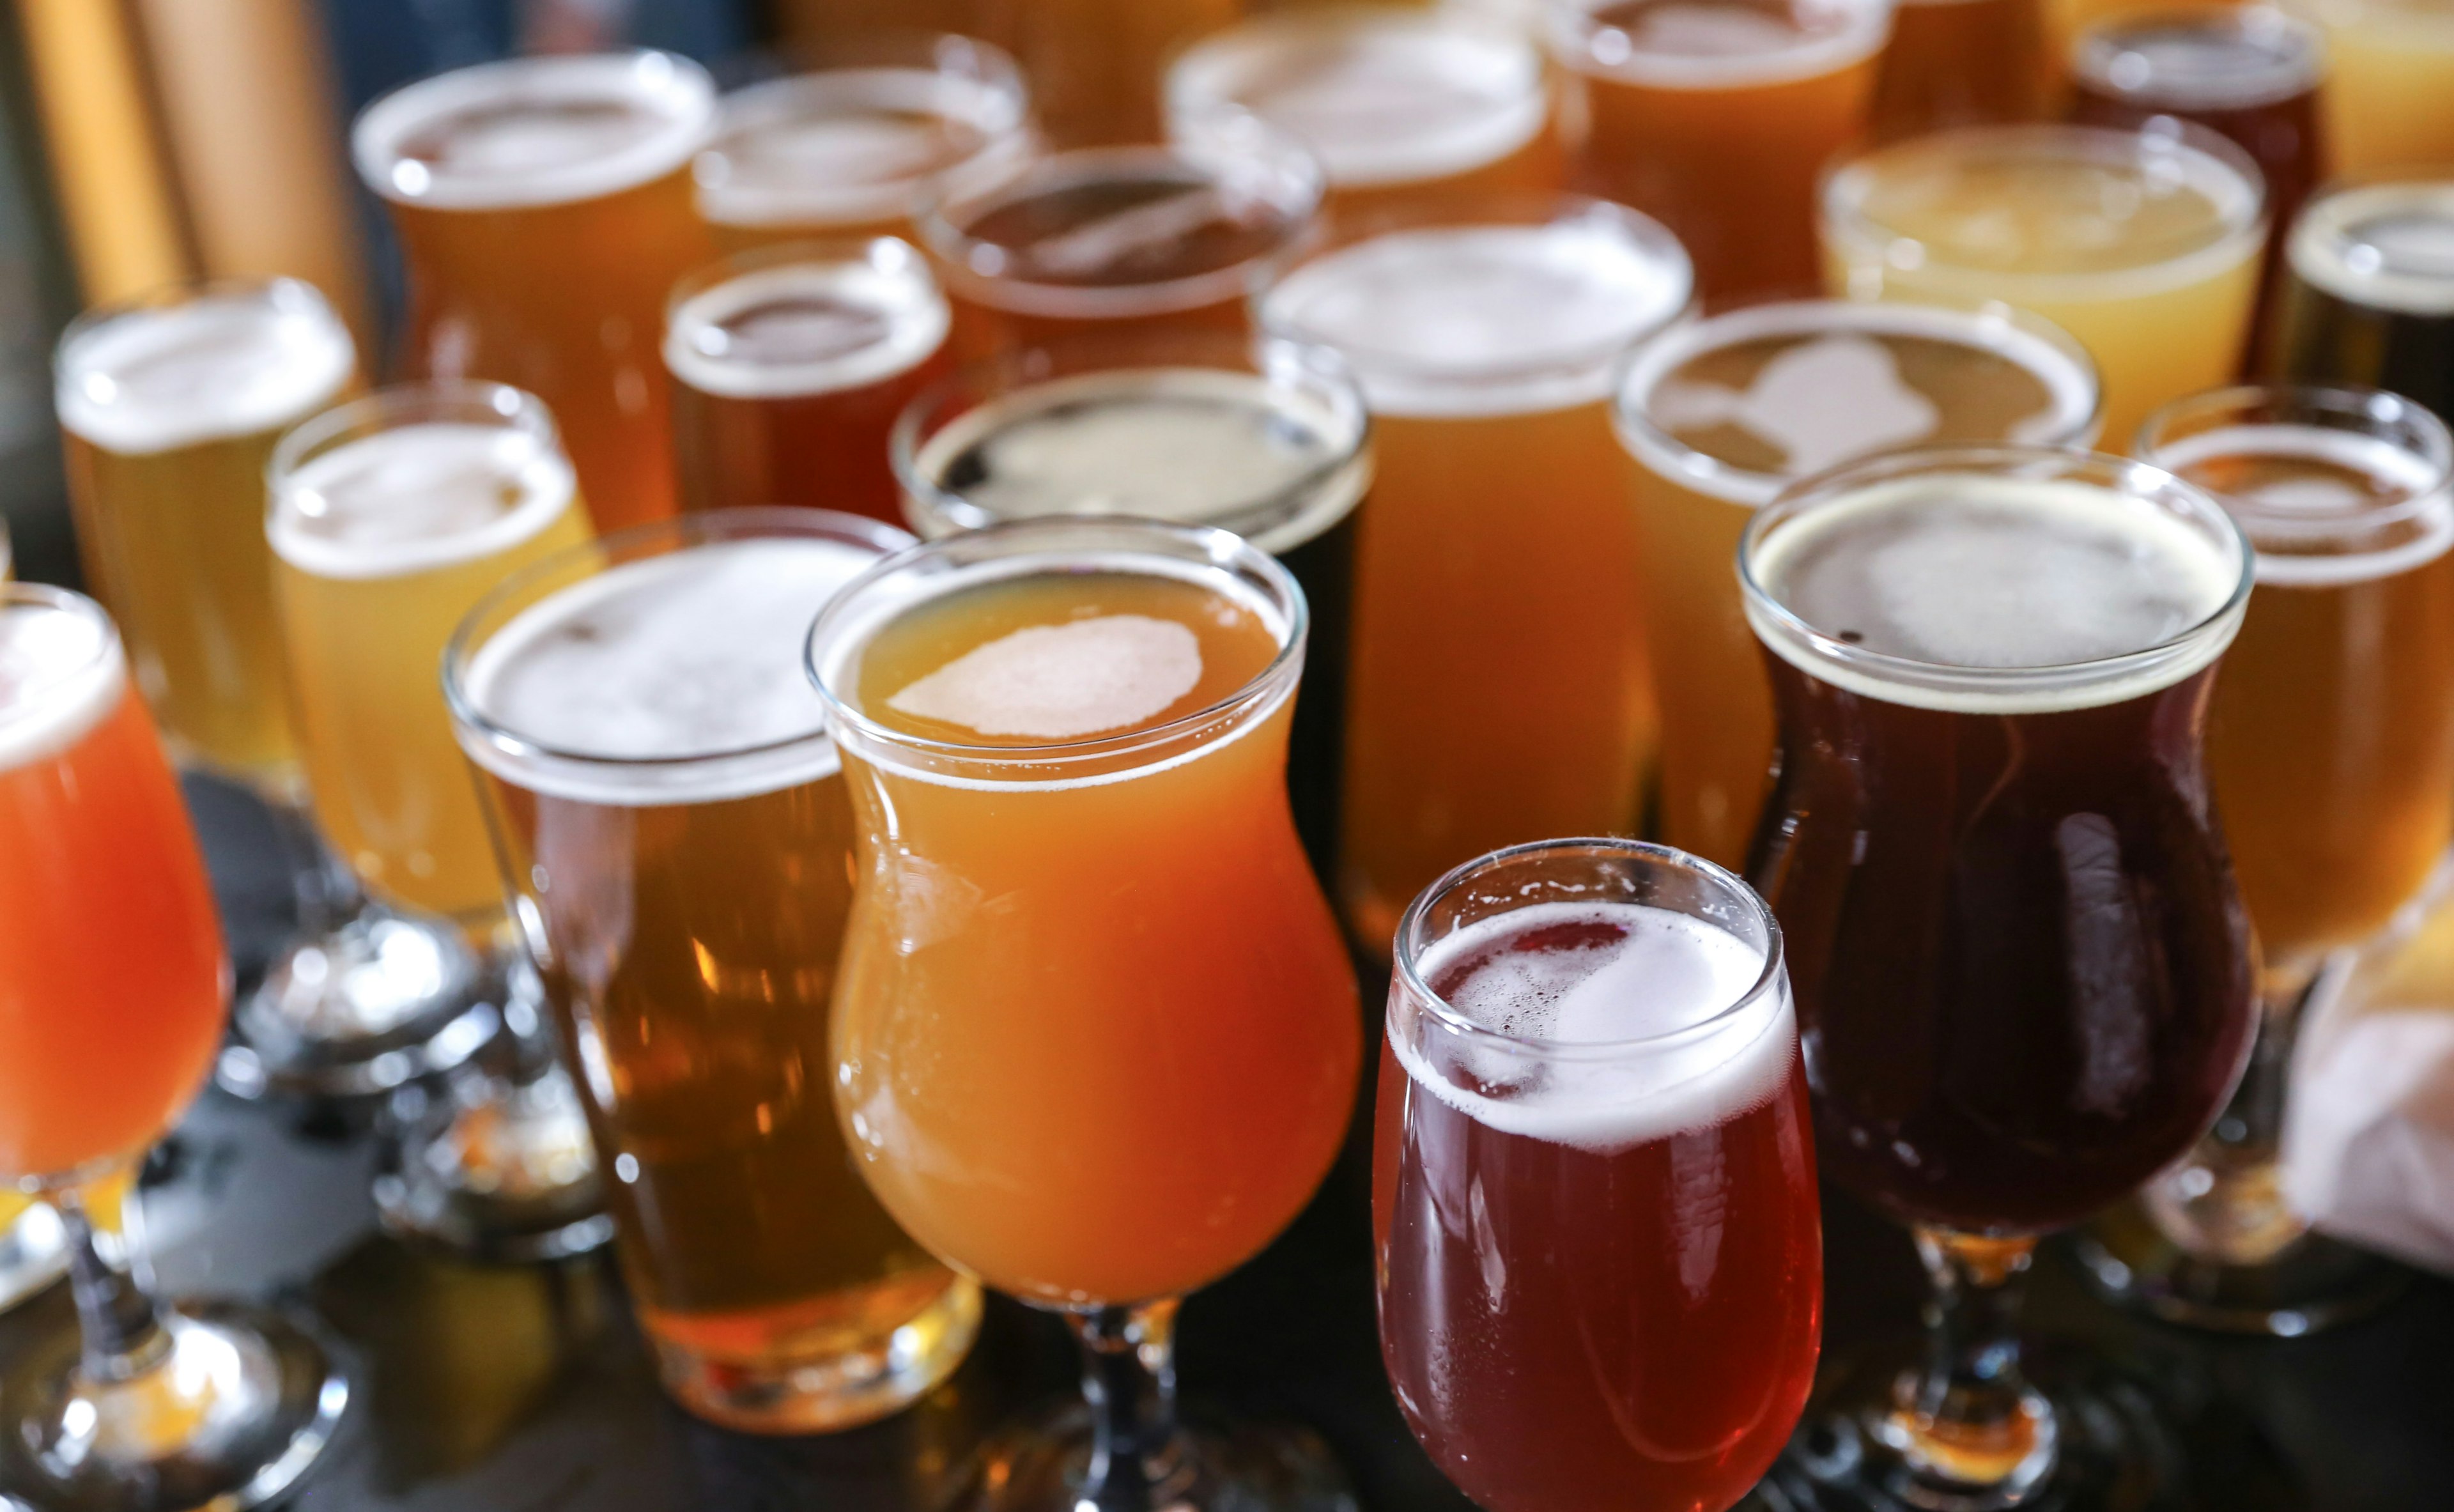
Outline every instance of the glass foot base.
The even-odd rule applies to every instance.
[[[231,1040],[216,1065],[216,1082],[235,1096],[355,1097],[378,1094],[465,1064],[494,1038],[501,1015],[486,998],[484,965],[453,924],[372,904],[332,933],[296,941],[273,963],[262,983],[232,1014]]]
[[[665,1388],[686,1410],[721,1426],[743,1432],[785,1435],[839,1431],[895,1414],[934,1388],[960,1364],[977,1334],[983,1307],[979,1288],[969,1280],[931,1269],[905,1282],[889,1280],[850,1300],[828,1325],[757,1330],[784,1341],[752,1356],[707,1347],[714,1341],[688,1337],[728,1331],[728,1324],[676,1317],[643,1315]]]
[[[2225,1264],[2203,1260],[2174,1244],[2136,1204],[2124,1204],[2074,1237],[2073,1247],[2082,1271],[2102,1296],[2172,1323],[2213,1331],[2266,1337],[2297,1338],[2367,1316],[2397,1300],[2409,1284],[2410,1273],[2371,1254],[2309,1232],[2262,1264]]]
[[[45,1512],[233,1512],[272,1502],[291,1490],[325,1447],[348,1402],[349,1386],[312,1336],[279,1316],[226,1302],[185,1303],[164,1310],[163,1356],[152,1368],[128,1381],[97,1385],[75,1371],[77,1340],[71,1330],[10,1375],[19,1430],[0,1435],[0,1484],[20,1488]]]
[[[1282,1424],[1220,1426],[1197,1421],[1186,1424],[1168,1452],[1147,1463],[1148,1500],[1141,1504],[1160,1512],[1356,1512],[1357,1503],[1343,1473],[1325,1444],[1308,1430]],[[994,1435],[966,1467],[954,1492],[942,1502],[947,1512],[1087,1512],[1081,1494],[1091,1455],[1092,1424],[1088,1410],[1077,1402],[1029,1424]]]
[[[69,1238],[64,1224],[49,1205],[37,1204],[17,1207],[13,1218],[0,1218],[0,1312],[59,1281],[68,1270]],[[16,1205],[21,1200],[0,1193],[0,1209]]]
[[[500,1072],[464,1073],[439,1087],[415,1084],[395,1093],[392,1112],[396,1130],[393,1159],[373,1182],[373,1195],[383,1225],[397,1236],[432,1243],[464,1257],[513,1262],[560,1260],[594,1250],[612,1238],[591,1139],[575,1090],[559,1066],[550,1063],[519,1080]]]

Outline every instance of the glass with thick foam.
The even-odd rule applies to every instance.
[[[1866,1399],[1838,1398],[1794,1471],[1937,1507],[2000,1506],[2029,1496],[2092,1497],[2100,1478],[2155,1473],[2118,1413],[2062,1410],[2022,1379],[2006,1284],[2025,1267],[2038,1236],[2102,1209],[2182,1155],[2209,1128],[2242,1071],[2254,1021],[2249,937],[2209,791],[2203,743],[2209,695],[2248,597],[2252,552],[2223,510],[2201,491],[2145,464],[2043,448],[1975,448],[1895,454],[1804,480],[1755,516],[1739,557],[1749,622],[1766,648],[1779,718],[1780,765],[1753,874],[1782,923],[1826,1174],[1914,1229],[1940,1293],[1926,1361],[1898,1385],[1870,1370]],[[1830,1452],[1832,1434],[1855,1441],[1859,1455]]]
[[[916,250],[897,238],[782,244],[727,259],[686,277],[674,292],[664,333],[663,360],[674,380],[674,450],[682,508],[692,511],[778,505],[847,510],[891,525],[902,518],[887,442],[897,414],[947,368],[948,303]]]
[[[801,666],[807,627],[835,590],[911,539],[894,528],[831,512],[737,509],[643,527],[534,562],[488,597],[462,624],[444,658],[444,690],[460,745],[477,769],[504,880],[573,1060],[598,1150],[615,1178],[606,1188],[629,1289],[669,1390],[694,1412],[751,1432],[800,1432],[844,1428],[902,1408],[953,1371],[977,1328],[979,1295],[899,1231],[860,1180],[842,1140],[830,1096],[829,996],[854,879],[852,810],[821,705]]]
[[[1442,211],[1334,223],[1323,243],[1257,302],[1265,330],[1338,352],[1359,383],[1377,431],[1374,496],[1358,542],[1339,852],[1341,901],[1357,942],[1379,955],[1408,899],[1454,865],[1487,849],[1563,834],[1630,833],[1637,821],[1655,723],[1640,607],[1637,534],[1607,409],[1614,372],[1631,347],[1678,316],[1690,302],[1690,267],[1675,240],[1657,223],[1617,205],[1539,194],[1462,199]]]
[[[2043,321],[2008,312],[1982,313],[1858,301],[1819,300],[1763,304],[1674,328],[1639,348],[1617,394],[1614,416],[1633,472],[1653,680],[1660,714],[1659,791],[1662,838],[1725,866],[1741,865],[1762,807],[1774,746],[1771,692],[1730,565],[1752,514],[1795,479],[1881,451],[1921,445],[2009,442],[2062,446],[2084,445],[2095,436],[2099,394],[2093,364],[2072,339]]]
[[[2266,225],[2262,173],[2230,141],[2195,127],[2131,132],[2096,127],[2019,125],[1963,128],[1915,138],[1860,154],[1826,175],[1820,197],[1826,285],[1833,293],[1977,308],[2001,303],[2027,310],[2065,329],[2094,355],[2103,387],[2104,433],[2127,436],[2149,412],[2176,398],[2230,381],[2239,369],[2252,316]]]
[[[408,262],[407,369],[414,375],[503,381],[539,395],[557,417],[597,525],[607,529],[669,515],[675,509],[669,440],[668,380],[657,349],[666,299],[675,280],[715,255],[714,240],[693,211],[690,167],[714,121],[714,90],[704,69],[672,53],[645,52],[528,57],[464,68],[403,87],[362,111],[352,131],[358,174],[386,202]]]
[[[2344,184],[2313,196],[2290,232],[2285,254],[2286,274],[2278,307],[2269,365],[2277,375],[2296,382],[2371,386],[2405,396],[2442,415],[2454,413],[2454,177]]]
[[[1460,866],[1417,898],[1399,927],[1379,1083],[1374,1203],[1381,1344],[1398,1404],[1435,1463],[1479,1505],[1495,1512],[1550,1512],[1568,1505],[1719,1510],[1736,1503],[1773,1461],[1804,1405],[1818,1353],[1821,1294],[1820,1237],[1806,1091],[1778,929],[1761,901],[1734,876],[1679,851],[1631,841],[1559,839],[1505,850]]]

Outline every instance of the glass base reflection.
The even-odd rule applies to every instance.
[[[2172,1241],[2137,1204],[2124,1204],[2075,1238],[2074,1250],[2080,1268],[2102,1297],[2173,1323],[2218,1332],[2282,1338],[2298,1338],[2370,1316],[2401,1297],[2410,1282],[2410,1273],[2385,1260],[2315,1233],[2304,1232],[2258,1263],[2225,1264],[2193,1255]]]
[[[1182,1426],[1163,1450],[1144,1460],[1143,1499],[1115,1500],[1122,1488],[1112,1482],[1106,1501],[1088,1497],[1095,1425],[1089,1408],[1079,1401],[994,1435],[964,1468],[944,1505],[948,1512],[1100,1512],[1132,1504],[1173,1512],[1358,1512],[1354,1495],[1330,1450],[1316,1435],[1286,1424],[1221,1424],[1197,1418]]]
[[[860,1290],[853,1317],[842,1307],[790,1332],[762,1324],[751,1338],[726,1338],[725,1334],[749,1332],[740,1324],[711,1324],[642,1308],[642,1318],[664,1385],[680,1404],[701,1418],[735,1431],[768,1434],[833,1432],[865,1424],[897,1412],[935,1387],[961,1363],[978,1332],[983,1302],[976,1283],[934,1267]]]

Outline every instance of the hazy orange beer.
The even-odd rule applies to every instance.
[[[369,106],[353,127],[353,154],[366,184],[387,200],[408,261],[411,291],[407,365],[413,374],[500,380],[540,396],[557,417],[595,522],[608,529],[673,514],[667,377],[657,351],[666,298],[676,278],[714,256],[714,242],[692,210],[690,165],[714,119],[714,86],[698,65],[663,52],[523,58],[466,68],[410,85]]]

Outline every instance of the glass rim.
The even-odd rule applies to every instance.
[[[826,705],[830,727],[886,747],[951,761],[1007,767],[1045,767],[1161,746],[1276,696],[1303,657],[1311,614],[1301,588],[1280,563],[1231,531],[1125,515],[1071,514],[1003,522],[919,542],[880,561],[840,588],[813,624],[804,642],[802,667]],[[830,684],[820,652],[836,652],[861,597],[920,563],[946,558],[965,547],[991,547],[1036,535],[1061,537],[1085,531],[1136,534],[1197,549],[1214,569],[1246,568],[1260,577],[1286,607],[1286,628],[1270,660],[1240,686],[1201,708],[1139,730],[1030,745],[993,746],[936,739],[897,731],[855,708]],[[1009,559],[1079,560],[1089,550],[1078,548],[1034,553],[1018,548]],[[864,640],[895,616],[892,615],[865,629]],[[1019,788],[1033,779],[1019,778],[994,785]],[[1133,554],[1131,547],[1107,549],[1116,555]],[[1149,558],[1163,554],[1151,549],[1138,554]]]
[[[910,534],[883,522],[836,511],[780,506],[750,506],[684,514],[629,527],[559,549],[520,568],[489,590],[459,620],[444,646],[439,673],[444,701],[454,726],[507,753],[602,771],[681,771],[699,765],[784,753],[832,739],[832,725],[822,710],[817,728],[769,740],[680,756],[623,756],[571,749],[527,735],[477,706],[466,679],[483,647],[522,615],[625,565],[734,541],[820,538],[876,548],[878,562],[910,548]],[[514,599],[578,564],[602,564],[600,569],[543,595],[511,614],[502,613]],[[670,539],[680,543],[674,551],[624,558],[624,552]],[[866,567],[837,589],[838,595],[871,569]]]
[[[695,266],[669,290],[657,347],[659,364],[676,387],[724,400],[772,402],[843,393],[891,381],[931,361],[946,347],[953,311],[925,255],[904,238],[890,233],[804,237],[739,251]],[[885,329],[877,339],[822,355],[795,355],[780,361],[741,360],[726,353],[702,351],[693,342],[770,298],[864,276],[875,280],[872,292],[893,287],[895,296],[862,302],[866,312],[881,317]],[[735,285],[757,285],[727,299],[723,292]],[[693,307],[704,305],[705,312],[686,322]]]
[[[2022,446],[1974,446],[1905,450],[1854,461],[1799,480],[1753,516],[1740,538],[1736,566],[1749,619],[1760,614],[1806,645],[1817,659],[1908,691],[1944,686],[1964,693],[2000,695],[2117,682],[2122,669],[2150,668],[2237,626],[2255,582],[2256,550],[2240,523],[2208,492],[2146,461],[2070,449]],[[1841,501],[1861,488],[1921,474],[2027,476],[2057,469],[2110,474],[2113,480],[2096,485],[2150,507],[2164,508],[2164,496],[2179,499],[2232,544],[2239,558],[2238,576],[2227,595],[2201,618],[2154,645],[2085,660],[2032,666],[1986,667],[1933,662],[1866,649],[1827,635],[1797,615],[1763,586],[1753,568],[1763,538],[1797,515]]]
[[[2073,79],[2114,99],[2154,110],[2246,110],[2270,105],[2318,88],[2325,76],[2328,56],[2323,32],[2308,21],[2273,5],[2194,9],[2168,2],[2165,8],[2117,13],[2082,29],[2069,45],[2068,68]],[[2217,32],[2256,42],[2278,41],[2278,59],[2260,87],[2241,91],[2198,85],[2154,91],[2114,78],[2119,58],[2132,53],[2139,39],[2157,33],[2176,31]]]
[[[2439,222],[2454,227],[2454,177],[2442,170],[2408,166],[2338,174],[2312,188],[2283,238],[2283,260],[2294,276],[2330,297],[2393,314],[2438,316],[2454,314],[2454,268],[2437,273],[2410,272],[2383,267],[2362,270],[2352,268],[2353,228],[2417,209],[2432,212]]]
[[[1419,892],[1399,917],[1392,944],[1393,969],[1402,989],[1443,1029],[1462,1038],[1550,1059],[1606,1059],[1643,1050],[1673,1047],[1717,1031],[1779,989],[1785,975],[1785,948],[1780,926],[1767,901],[1740,876],[1704,857],[1658,842],[1613,837],[1583,837],[1526,842],[1484,853],[1450,869]],[[1418,939],[1431,909],[1482,875],[1532,857],[1575,854],[1614,856],[1696,873],[1739,900],[1765,933],[1764,962],[1753,983],[1734,1000],[1694,1023],[1643,1035],[1612,1039],[1561,1041],[1522,1036],[1474,1022],[1430,987],[1420,973],[1421,954],[1437,942]]]
[[[95,597],[53,584],[13,579],[0,579],[0,611],[29,607],[74,615],[100,630],[92,653],[72,666],[50,670],[23,686],[30,696],[13,699],[11,706],[0,706],[0,732],[20,721],[43,717],[49,702],[64,688],[71,688],[115,659],[126,659],[125,642],[117,623]],[[0,538],[0,562],[8,559],[5,540]]]
[[[1353,437],[1318,465],[1262,495],[1239,501],[1198,524],[1254,536],[1240,526],[1323,487],[1371,454],[1374,426],[1362,391],[1334,348],[1262,332],[1248,336],[1211,331],[1116,332],[1090,330],[962,364],[920,392],[898,413],[888,438],[889,462],[905,499],[906,521],[925,539],[1007,522],[921,472],[919,462],[933,438],[978,409],[1037,389],[1126,373],[1222,372],[1254,376],[1273,392],[1298,387],[1294,377],[1270,364],[1271,353],[1285,353],[1305,382],[1335,392],[1355,418]],[[1095,366],[1032,374],[1034,363],[1056,362],[1077,353],[1097,359]],[[1121,513],[1076,517],[1144,518]],[[949,414],[949,407],[961,400],[978,401]],[[1223,360],[1233,355],[1244,358],[1239,366]]]
[[[280,506],[279,494],[298,469],[345,438],[376,433],[450,415],[484,413],[503,422],[504,428],[523,433],[555,454],[565,455],[558,427],[544,401],[529,391],[494,381],[466,378],[427,378],[392,384],[353,396],[299,421],[280,436],[265,464],[268,516]]]
[[[1613,423],[1623,444],[1641,463],[1667,462],[1676,481],[1690,483],[1724,501],[1760,509],[1802,474],[1765,473],[1734,465],[1683,442],[1652,420],[1646,402],[1684,361],[1746,341],[1792,333],[1807,340],[1823,333],[1929,333],[1941,336],[1997,329],[2012,332],[2018,340],[2033,341],[2065,362],[2085,386],[2086,407],[2062,424],[2058,437],[2019,444],[2082,447],[2101,432],[2104,404],[2102,376],[2090,352],[2057,323],[2025,310],[1998,302],[1975,309],[1909,302],[1835,298],[1771,299],[1735,306],[1700,317],[1676,321],[1632,349],[1616,381],[1611,399]],[[2051,377],[2039,373],[2058,413],[2062,409],[2061,388]],[[1809,324],[1816,311],[1846,312],[1820,329]],[[2005,358],[2035,373],[2016,357]],[[1859,455],[1835,466],[1865,459]]]
[[[669,328],[687,304],[744,276],[804,264],[831,266],[859,264],[877,268],[886,243],[905,249],[919,278],[934,290],[936,281],[919,249],[903,236],[891,232],[816,232],[729,252],[695,265],[677,278],[665,298],[664,312]],[[902,268],[885,270],[901,273]]]
[[[280,299],[301,298],[304,309],[322,315],[346,334],[348,327],[330,298],[312,281],[286,273],[259,276],[206,274],[155,283],[136,292],[87,307],[64,325],[52,346],[50,366],[55,385],[65,380],[65,364],[69,350],[102,328],[129,316],[179,308],[211,299],[252,300],[272,303]],[[352,338],[352,364],[356,360],[355,340]]]
[[[1769,58],[1701,58],[1690,53],[1661,53],[1653,67],[1638,62],[1645,55],[1627,39],[1627,29],[1597,18],[1597,12],[1613,0],[1539,0],[1536,28],[1548,54],[1560,68],[1586,77],[1623,80],[1694,91],[1760,88],[1796,82],[1833,73],[1881,51],[1891,34],[1895,15],[1892,0],[1843,0],[1846,24],[1827,35],[1808,39]],[[1615,33],[1624,41],[1625,50],[1598,47],[1599,38]],[[1605,50],[1620,53],[1613,59],[1599,56]]]

